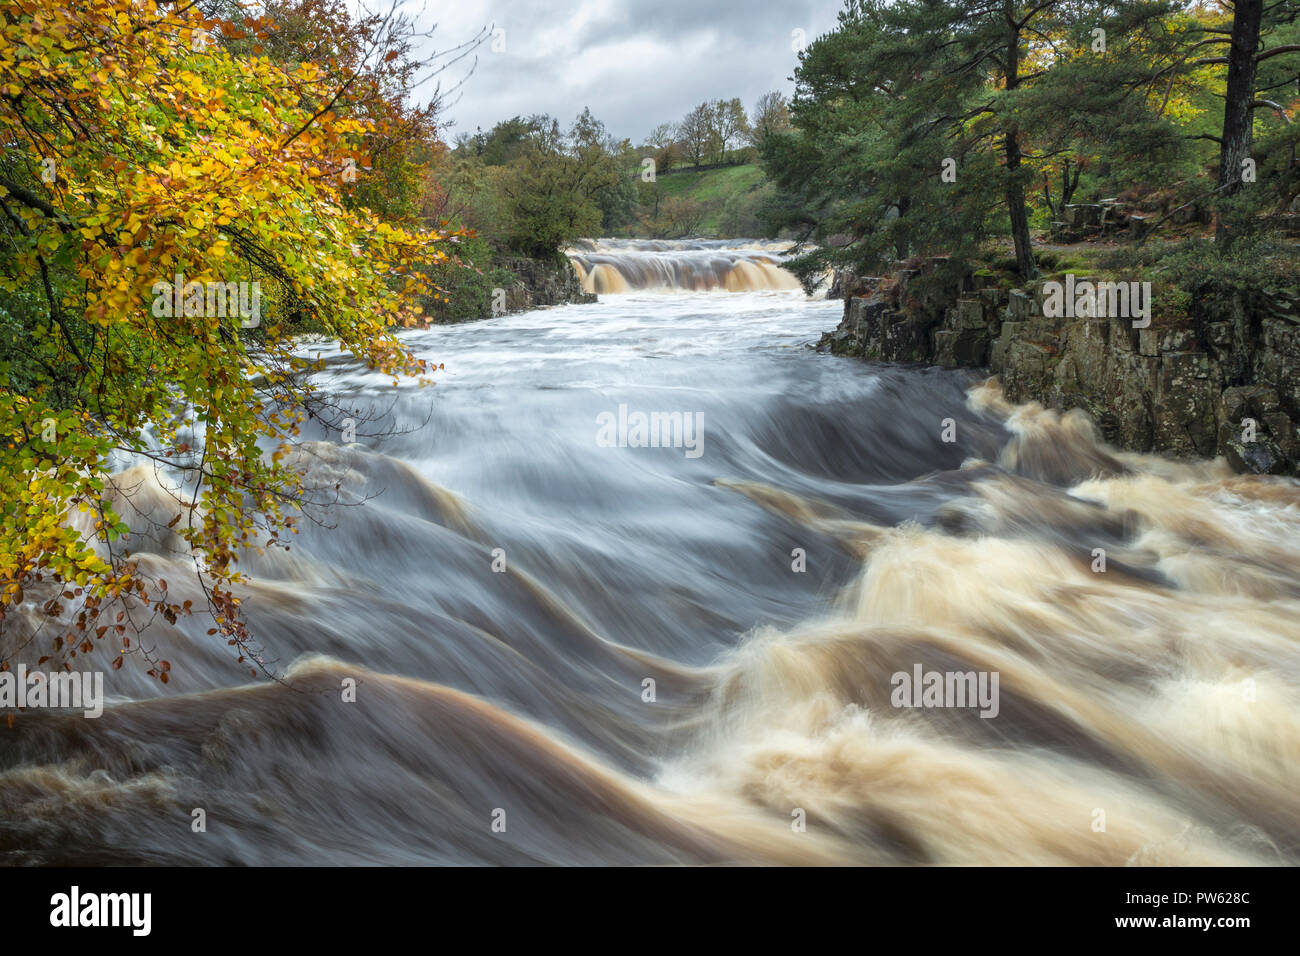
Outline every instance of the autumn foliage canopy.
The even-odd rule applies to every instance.
[[[324,333],[384,374],[423,376],[429,370],[403,347],[396,330],[422,320],[415,302],[437,298],[428,267],[448,261],[460,236],[399,215],[380,215],[366,204],[376,144],[399,159],[407,190],[418,176],[410,157],[437,151],[429,117],[402,106],[400,85],[409,50],[387,21],[376,20],[325,37],[334,4],[294,21],[298,29],[318,21],[315,56],[297,55],[313,37],[288,35],[271,10],[260,18],[238,4],[225,4],[222,18],[206,17],[198,6],[124,0],[79,0],[75,5],[13,0],[0,15],[0,414],[0,639],[24,603],[50,624],[39,637],[62,662],[103,642],[116,655],[129,643],[123,607],[145,608],[173,619],[191,608],[167,602],[164,582],[146,580],[117,543],[131,530],[107,500],[115,462],[151,459],[186,477],[184,501],[170,525],[188,544],[219,632],[236,646],[245,641],[234,591],[241,548],[274,546],[292,523],[299,478],[283,457],[313,390],[291,336],[305,329]],[[170,296],[164,287],[257,290],[257,316],[214,306],[210,295]]]

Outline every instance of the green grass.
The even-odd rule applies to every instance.
[[[697,171],[689,167],[658,174],[657,183],[664,197],[682,197],[696,201],[708,210],[698,231],[705,235],[719,235],[722,211],[728,199],[748,193],[762,185],[765,180],[761,167],[757,163]]]
[[[747,192],[761,184],[764,178],[761,168],[756,164],[747,164],[695,172],[690,168],[658,174],[658,182],[666,196],[684,196],[700,202],[723,202],[735,194]]]

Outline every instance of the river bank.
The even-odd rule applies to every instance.
[[[528,311],[533,309],[571,304],[590,304],[596,301],[595,295],[585,291],[566,257],[559,255],[552,260],[513,256],[498,256],[493,259],[493,266],[507,270],[516,280],[504,288],[504,312],[508,314]]]
[[[1300,295],[1207,285],[1181,310],[1143,319],[1124,316],[1057,314],[1045,306],[1054,280],[1083,283],[1092,275],[1048,277],[1018,288],[1008,288],[988,272],[959,267],[945,258],[934,258],[884,277],[836,276],[836,283],[845,300],[842,322],[819,345],[836,354],[889,362],[910,362],[986,370],[997,377],[1008,399],[1063,410],[1082,409],[1094,420],[1104,440],[1133,451],[1152,451],[1184,458],[1224,457],[1238,472],[1300,475],[1300,442],[1295,427],[1300,412]]]

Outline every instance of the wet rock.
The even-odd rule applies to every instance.
[[[880,282],[880,277],[861,276],[849,269],[836,269],[833,274],[831,285],[827,293],[827,299],[848,299],[869,294],[876,289]]]
[[[1140,354],[1148,356],[1154,356],[1158,354],[1159,350],[1159,330],[1154,328],[1139,329],[1139,346],[1138,350]]]
[[[954,317],[959,329],[966,330],[986,329],[988,323],[983,304],[979,299],[958,299]]]
[[[1127,318],[1049,319],[1041,314],[1041,283],[1007,291],[969,277],[960,282],[927,266],[906,272],[904,293],[893,299],[878,295],[846,302],[845,319],[836,333],[834,351],[887,361],[928,362],[948,367],[986,368],[999,377],[1008,398],[1015,402],[1036,401],[1052,408],[1083,408],[1098,424],[1106,440],[1128,449],[1197,457],[1223,456],[1239,471],[1295,475],[1300,465],[1300,297],[1287,292],[1265,297],[1236,290],[1208,290],[1193,297],[1191,321],[1135,329]],[[1253,440],[1243,440],[1242,419],[1255,421]]]
[[[947,367],[979,367],[986,364],[990,341],[988,335],[982,330],[957,329],[959,330],[942,330],[934,332],[935,342],[935,360],[937,364]]]
[[[1017,289],[1010,292],[1008,300],[1007,312],[1008,320],[1014,322],[1024,321],[1032,316],[1032,301],[1028,294],[1022,290]]]
[[[1251,443],[1246,443],[1233,439],[1224,444],[1223,453],[1230,466],[1238,472],[1261,474],[1282,474],[1287,471],[1285,458],[1273,442],[1268,439]]]
[[[500,257],[493,260],[493,264],[507,269],[515,275],[517,281],[505,290],[506,308],[508,312],[521,312],[545,306],[568,304],[589,304],[597,301],[597,295],[584,291],[576,272],[567,259],[552,261],[521,257]]]
[[[1156,447],[1178,455],[1212,457],[1218,450],[1217,425],[1215,413],[1220,392],[1209,379],[1207,358],[1203,353],[1181,352],[1162,355],[1154,399],[1155,437]]]

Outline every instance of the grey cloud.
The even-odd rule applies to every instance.
[[[809,40],[833,28],[841,0],[756,0],[744,3],[697,0],[556,0],[545,5],[517,0],[462,0],[454,4],[434,4],[430,14],[438,23],[437,46],[464,39],[491,23],[506,30],[506,53],[493,54],[486,43],[479,51],[477,66],[443,116],[455,122],[450,135],[489,127],[510,116],[549,112],[567,123],[586,106],[616,135],[638,142],[658,123],[677,121],[693,106],[706,99],[740,96],[748,109],[763,92],[776,88],[788,93],[797,58],[791,47],[791,30],[803,28]]]

